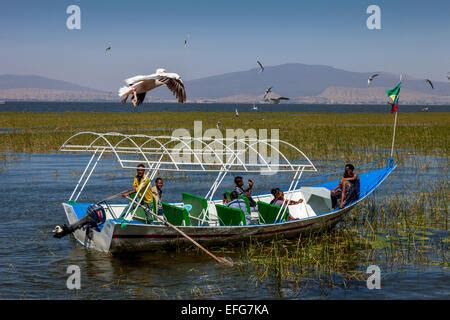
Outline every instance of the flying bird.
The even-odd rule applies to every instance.
[[[287,97],[279,96],[281,97],[269,98],[269,101],[274,104],[279,104],[281,100],[291,100]]]
[[[269,92],[270,94],[273,87],[270,87],[266,89],[265,92],[263,99],[264,100],[266,100],[267,94],[268,96]]]
[[[258,109],[258,108],[254,103],[252,109],[253,110],[257,111]]]
[[[447,78],[450,82],[450,72],[448,72],[447,74]]]
[[[184,41],[184,45],[187,49],[188,43],[189,38],[190,40],[190,34],[187,34],[187,36]]]
[[[111,50],[111,46],[109,46],[104,50],[106,51],[110,51]]]
[[[259,72],[263,72],[264,71],[264,67],[260,61],[257,61],[258,66],[259,64],[260,70]]]
[[[159,68],[154,74],[148,75],[139,75],[125,80],[127,86],[121,87],[119,90],[118,95],[122,98],[120,102],[125,103],[130,95],[132,95],[132,105],[135,107],[143,103],[147,92],[163,85],[166,85],[169,89],[176,97],[179,103],[184,103],[186,100],[186,93],[185,88],[180,76],[175,73],[167,73],[165,69]]]
[[[432,89],[434,89],[434,86],[432,82],[430,81],[432,80],[426,79],[425,82],[429,84]]]
[[[368,82],[368,86],[370,86],[372,81],[373,81],[375,77],[379,76],[379,74],[374,74],[370,76],[369,75]]]
[[[216,124],[216,128],[219,130],[220,130],[221,122],[219,119]]]
[[[239,117],[239,113],[237,108],[235,108],[235,116],[238,117]]]
[[[270,87],[266,89],[263,98],[264,101],[269,102],[275,104],[279,104],[281,100],[291,100],[288,98],[283,96],[279,96],[279,95],[273,93],[272,90],[273,87]]]

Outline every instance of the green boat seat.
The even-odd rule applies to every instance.
[[[223,205],[217,204],[215,206],[216,208],[220,226],[233,226],[246,225],[246,220],[244,211],[240,209],[236,208],[231,208]]]
[[[260,223],[265,224],[271,224],[275,223],[275,220],[279,212],[280,208],[280,206],[270,204],[265,202],[259,201],[257,203],[258,207],[259,217]],[[281,220],[282,221],[284,222],[288,220],[289,214],[287,207],[286,209]]]
[[[190,226],[191,224],[189,216],[189,214],[186,208],[173,205],[168,203],[162,202],[163,214],[168,222],[176,226]]]
[[[189,211],[189,216],[191,219],[191,225],[196,226],[201,225],[209,220],[208,207],[208,201],[204,198],[188,193],[183,192],[182,195],[182,200],[185,205],[190,205],[193,207]]]

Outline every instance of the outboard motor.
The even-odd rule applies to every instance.
[[[106,216],[105,209],[99,203],[89,206],[87,209],[86,215],[81,219],[74,223],[68,226],[66,224],[54,226],[53,235],[56,238],[61,238],[76,231],[76,230],[84,228],[85,229],[89,239],[92,239],[92,228],[98,229],[98,226],[106,221]]]

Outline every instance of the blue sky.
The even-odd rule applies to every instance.
[[[358,1],[354,0],[338,1],[287,1],[216,0],[178,1],[98,0],[10,1],[2,0],[0,14],[0,74],[35,74],[68,81],[100,89],[115,91],[127,76],[151,73],[159,66],[181,74],[185,80],[233,71],[247,70],[256,67],[256,59],[267,65],[275,65],[290,62],[328,65],[352,71],[384,71],[443,81],[450,70],[450,1],[441,0],[419,1]],[[81,7],[81,30],[67,30],[66,25],[66,7],[75,3]],[[370,30],[366,28],[367,8],[371,3],[381,7],[381,30]],[[188,47],[184,48],[184,39],[190,34]],[[105,47],[112,45],[112,50],[106,54]]]

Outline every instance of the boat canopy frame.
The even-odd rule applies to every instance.
[[[224,179],[228,172],[272,174],[280,172],[293,172],[294,176],[287,192],[295,190],[304,171],[318,172],[316,168],[309,158],[298,148],[290,143],[278,139],[234,138],[206,138],[166,136],[156,136],[141,134],[124,134],[116,132],[100,133],[85,131],[73,135],[63,143],[59,150],[63,152],[92,153],[88,163],[77,183],[69,199],[77,201],[100,160],[104,154],[113,154],[122,168],[127,169],[135,169],[138,164],[146,164],[146,176],[153,180],[158,171],[201,172],[218,173],[217,177],[205,197],[211,202],[215,193]],[[132,219],[138,207],[131,209],[135,203],[141,203],[150,185],[149,183],[144,191],[138,189],[123,219]],[[286,148],[295,155],[291,161],[280,148]],[[272,159],[275,154],[277,160],[273,164],[266,154],[269,148]],[[281,206],[277,220],[282,216],[287,207]],[[90,141],[87,143],[73,143],[78,139]],[[212,161],[204,161],[205,154]],[[137,197],[140,192],[142,195],[138,201]],[[182,151],[182,157],[178,158],[180,151]],[[262,150],[257,149],[262,146]]]

